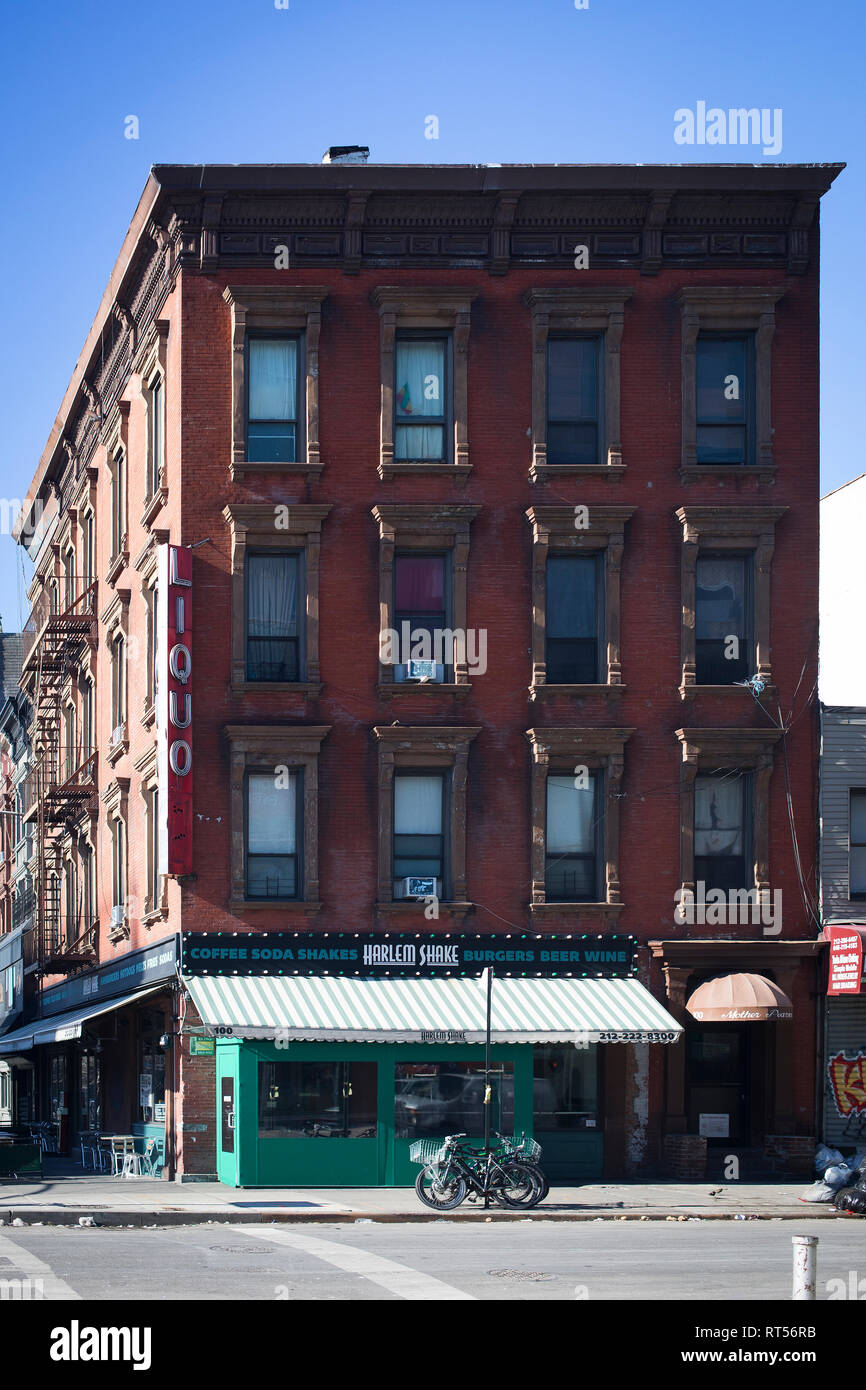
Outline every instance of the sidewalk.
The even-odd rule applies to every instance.
[[[531,1212],[495,1208],[485,1213],[481,1204],[465,1203],[454,1212],[439,1214],[423,1206],[411,1188],[280,1188],[234,1189],[218,1183],[171,1183],[148,1178],[124,1179],[78,1171],[67,1164],[54,1176],[50,1160],[46,1178],[0,1183],[0,1224],[23,1223],[151,1226],[208,1222],[303,1222],[465,1220],[606,1220],[772,1219],[845,1219],[830,1206],[800,1203],[797,1199],[808,1181],[739,1184],[733,1182],[596,1184],[553,1188],[545,1201]]]

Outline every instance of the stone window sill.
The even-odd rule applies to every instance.
[[[109,928],[107,935],[110,942],[115,945],[125,940],[129,940],[130,934],[129,922],[126,918],[123,923],[120,925]]]
[[[149,929],[156,924],[168,918],[168,908],[161,906],[155,909],[149,910],[141,919],[141,924],[144,928]]]
[[[255,472],[269,474],[279,474],[292,473],[305,475],[309,477],[317,477],[323,472],[325,465],[321,462],[311,462],[305,459],[288,462],[253,462],[235,459],[230,466],[230,475],[232,479],[245,474]]]
[[[769,683],[759,697],[754,697],[748,686],[735,684],[714,685],[694,683],[695,684],[682,684],[679,688],[679,693],[682,700],[692,700],[698,695],[706,695],[714,697],[732,697],[737,698],[745,696],[760,701],[772,702],[776,697],[776,687]]]
[[[381,698],[397,697],[406,695],[420,698],[425,695],[435,695],[439,697],[464,698],[472,689],[471,683],[418,682],[405,681],[401,682],[378,682],[377,691]]]
[[[529,471],[529,479],[534,483],[544,483],[566,475],[584,476],[605,476],[610,483],[621,482],[627,466],[623,464],[600,464],[533,464]]]
[[[423,898],[416,900],[404,900],[377,902],[375,906],[377,915],[386,919],[413,918],[416,914],[424,921],[425,902]],[[438,902],[439,911],[451,918],[462,920],[470,911],[474,911],[474,903],[467,901],[448,901],[441,899]]]
[[[552,684],[542,683],[529,686],[529,700],[533,701],[545,695],[556,696],[585,698],[593,695],[598,695],[607,700],[619,699],[628,687],[623,684],[600,683],[594,684]]]
[[[154,723],[156,715],[155,703],[151,702],[146,703],[140,721],[143,728],[150,728]]]
[[[321,901],[313,901],[232,898],[228,903],[228,907],[231,912],[241,913],[251,910],[259,910],[278,909],[282,913],[292,916],[309,917],[315,916],[322,909],[323,905]]]
[[[149,529],[153,521],[168,499],[168,488],[161,485],[150,498],[145,499],[144,510],[140,519],[140,523],[143,529]]]
[[[616,919],[623,909],[624,903],[594,902],[546,902],[529,904],[530,915],[535,921],[560,916],[575,918],[585,917],[588,923],[604,923],[611,919]]]
[[[771,464],[751,465],[713,465],[685,464],[680,467],[680,478],[683,483],[693,483],[716,480],[720,483],[724,480],[732,480],[738,487],[741,480],[753,481],[757,484],[771,485],[775,482],[776,466]]]
[[[231,695],[237,697],[245,697],[249,695],[284,694],[296,694],[307,699],[313,699],[318,697],[323,687],[322,683],[310,682],[267,682],[243,681],[232,683],[231,688]]]
[[[106,582],[113,587],[119,577],[129,562],[129,550],[124,550],[115,555],[111,560],[106,575]]]
[[[124,736],[110,744],[106,753],[106,760],[112,766],[118,762],[128,751],[129,747],[129,740],[124,722]]]
[[[450,464],[442,461],[434,462],[393,460],[386,463],[381,461],[377,470],[379,478],[384,480],[397,476],[409,476],[414,474],[427,477],[434,476],[449,476],[464,487],[473,470],[471,464]]]

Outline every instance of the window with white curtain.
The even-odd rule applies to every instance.
[[[298,338],[253,338],[248,339],[248,390],[247,457],[250,462],[295,462],[298,458],[298,414],[300,342]]]
[[[399,892],[404,877],[414,876],[444,879],[444,803],[445,783],[443,774],[397,773],[394,779],[394,794],[393,873],[395,895]]]
[[[694,862],[695,882],[704,881],[707,891],[714,889],[730,890],[752,887],[753,872],[748,868],[750,853],[750,829],[747,809],[751,804],[751,774],[735,770],[696,776],[694,787],[695,820],[694,829]]]
[[[302,772],[281,773],[270,772],[248,773],[246,781],[246,891],[249,899],[295,899],[301,896],[301,870],[298,847],[298,812],[302,788]]]
[[[547,901],[598,901],[598,816],[597,807],[600,773],[588,772],[581,776],[552,774],[547,777],[547,798],[545,850],[546,854],[545,875]]]
[[[697,557],[696,567],[695,616],[695,644],[696,680],[698,684],[727,684],[745,679],[752,671],[752,555],[719,555],[704,553]]]
[[[447,462],[448,383],[446,379],[448,340],[445,336],[425,338],[398,335],[395,345],[395,414],[394,457],[398,460]]]
[[[547,559],[546,582],[546,674],[548,684],[592,684],[599,682],[600,612],[600,559],[594,555],[551,555]]]
[[[849,899],[866,898],[866,790],[852,790],[850,792],[849,846]]]
[[[248,553],[245,562],[246,628],[246,664],[248,680],[266,682],[293,682],[301,679],[301,647],[299,630],[301,558],[297,552]]]

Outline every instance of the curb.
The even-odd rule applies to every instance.
[[[341,1213],[299,1212],[240,1212],[217,1209],[146,1211],[94,1210],[84,1207],[60,1210],[31,1208],[17,1214],[13,1208],[0,1211],[0,1228],[10,1228],[14,1219],[20,1219],[27,1227],[35,1224],[78,1227],[82,1217],[97,1227],[151,1227],[208,1224],[304,1224],[331,1225],[363,1223],[396,1224],[450,1221],[474,1223],[528,1221],[580,1222],[603,1220],[614,1222],[658,1222],[731,1221],[737,1219],[737,1213],[717,1211],[685,1214],[666,1211],[630,1212],[591,1209],[577,1212],[538,1208],[530,1212],[479,1209],[460,1212],[379,1212],[349,1211]],[[747,1220],[825,1220],[850,1215],[831,1209],[792,1210],[788,1207],[741,1214]]]

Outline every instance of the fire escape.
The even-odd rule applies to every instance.
[[[65,684],[76,672],[86,647],[96,636],[96,584],[92,579],[68,575],[47,581],[32,610],[25,632],[22,684],[30,695],[33,711],[32,737],[33,763],[25,784],[24,820],[35,824],[34,876],[35,914],[32,949],[26,953],[42,975],[67,973],[95,961],[94,927],[64,893],[63,839],[96,803],[97,750],[70,737],[64,721],[63,694]]]

